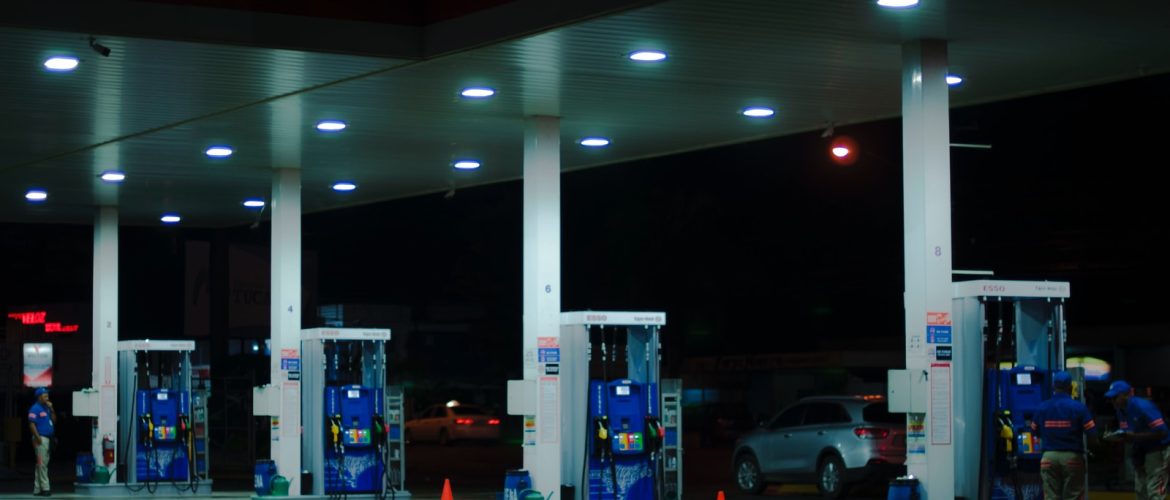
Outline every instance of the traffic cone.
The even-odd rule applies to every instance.
[[[445,478],[444,481],[443,488],[441,496],[441,500],[453,500],[453,496],[449,479]]]
[[[723,491],[722,490],[718,490],[716,500],[725,500],[725,495]]]

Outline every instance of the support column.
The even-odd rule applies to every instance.
[[[104,206],[99,207],[94,226],[93,294],[92,305],[92,387],[99,390],[99,415],[94,424],[91,446],[91,451],[97,463],[102,464],[102,441],[106,436],[118,443],[118,365],[117,360],[119,289],[119,279],[118,211],[116,207]],[[111,481],[118,482],[115,476]],[[121,458],[116,456],[115,463]],[[119,451],[115,445],[115,454]]]
[[[538,348],[559,348],[561,300],[560,197],[560,144],[559,117],[535,116],[526,119],[524,141],[523,186],[523,354],[524,379],[535,389],[536,415],[525,415],[524,467],[531,472],[535,489],[539,491],[558,491],[561,483],[561,419],[560,412],[562,393],[558,375],[538,373]],[[535,436],[530,431],[530,424],[535,427]]]
[[[288,478],[290,483],[289,496],[300,495],[301,452],[300,415],[301,402],[299,377],[290,381],[288,365],[282,366],[282,359],[300,359],[301,301],[301,177],[299,169],[281,168],[274,171],[272,194],[271,275],[271,310],[270,369],[272,386],[280,390],[280,414],[271,418],[271,457],[276,463],[278,474]]]
[[[906,363],[912,377],[926,376],[926,383],[915,388],[927,403],[926,414],[908,414],[908,471],[922,480],[926,499],[954,499],[955,461],[953,428],[952,361],[938,360],[934,353],[939,345],[951,345],[952,277],[949,140],[949,101],[946,81],[947,47],[945,40],[920,40],[903,46],[902,97],[903,101],[904,215]]]

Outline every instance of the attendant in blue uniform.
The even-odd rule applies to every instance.
[[[1133,388],[1122,379],[1112,383],[1105,395],[1113,404],[1116,409],[1121,432],[1111,434],[1108,439],[1128,442],[1132,444],[1132,450],[1130,456],[1135,472],[1135,491],[1137,500],[1158,499],[1165,499],[1168,475],[1170,434],[1161,414],[1155,405],[1145,399],[1133,396]]]
[[[50,496],[50,486],[48,478],[48,466],[50,459],[50,442],[55,434],[54,430],[55,420],[55,411],[49,397],[49,389],[41,387],[35,391],[37,399],[28,412],[29,427],[32,434],[32,443],[34,447],[36,459],[34,490],[33,495],[38,496]]]
[[[1053,397],[1041,404],[1033,417],[1032,426],[1040,438],[1044,451],[1040,466],[1045,500],[1079,500],[1083,498],[1086,480],[1086,470],[1084,452],[1084,439],[1086,435],[1096,440],[1096,427],[1092,415],[1084,404],[1071,398],[1070,393],[1072,379],[1069,373],[1060,370],[1052,375]]]

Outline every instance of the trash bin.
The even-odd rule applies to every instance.
[[[519,493],[523,490],[528,489],[531,485],[531,479],[528,471],[522,469],[518,470],[510,470],[506,471],[503,495],[503,500],[520,500]]]
[[[288,479],[280,475],[276,475],[271,482],[272,489],[271,494],[273,496],[288,496],[290,484]]]
[[[920,498],[919,491],[919,480],[913,476],[904,476],[892,480],[889,484],[887,500],[917,500]]]
[[[92,476],[95,466],[95,461],[91,452],[78,452],[76,459],[76,482],[81,483],[90,483]]]
[[[276,467],[274,461],[270,460],[257,460],[254,473],[254,486],[257,496],[264,496],[269,495],[271,491],[273,478],[276,474]]]

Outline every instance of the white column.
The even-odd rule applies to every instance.
[[[117,358],[119,289],[118,275],[119,269],[118,211],[116,207],[105,206],[99,207],[94,226],[93,294],[92,305],[92,387],[98,389],[100,402],[99,413],[90,449],[97,463],[102,465],[102,439],[108,435],[114,442],[118,443],[118,362]],[[115,445],[115,454],[119,451]],[[120,457],[115,457],[116,464]]]
[[[560,239],[560,148],[559,117],[535,116],[527,119],[525,124],[523,178],[523,353],[524,380],[534,381],[537,415],[525,416],[525,420],[535,419],[535,445],[526,442],[524,449],[524,467],[531,473],[535,489],[543,492],[558,491],[561,483],[561,426],[560,410],[562,393],[558,376],[538,373],[537,364],[538,341],[547,348],[551,341],[559,349],[561,300]]]
[[[926,373],[928,382],[916,390],[926,392],[927,414],[910,414],[910,421],[924,424],[924,434],[916,440],[912,435],[908,442],[908,471],[922,480],[926,499],[954,499],[954,458],[952,368],[950,361],[937,361],[932,353],[939,343],[950,344],[952,296],[951,274],[952,270],[950,211],[949,116],[948,86],[945,81],[947,61],[946,41],[924,40],[906,44],[903,48],[902,98],[903,102],[904,207],[906,355],[907,368],[915,378]],[[933,327],[933,332],[946,334],[928,338],[927,329]],[[925,453],[915,452],[915,444],[924,445]]]
[[[301,450],[300,417],[300,380],[289,380],[289,371],[281,366],[282,359],[300,358],[301,303],[301,182],[300,169],[281,168],[274,170],[272,193],[271,276],[271,353],[270,362],[271,384],[280,390],[280,414],[271,418],[271,455],[276,464],[278,473],[290,481],[289,496],[300,495]]]

